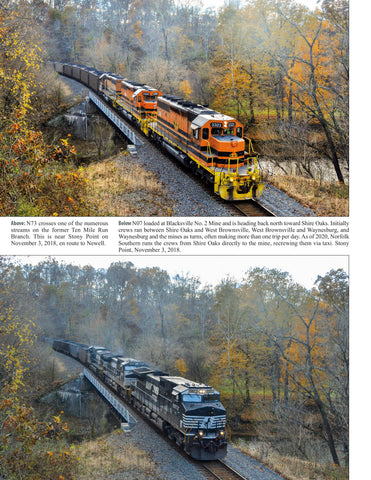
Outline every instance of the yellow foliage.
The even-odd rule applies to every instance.
[[[336,102],[339,92],[329,87],[335,83],[339,83],[338,78],[340,76],[339,65],[331,60],[334,56],[340,58],[340,54],[342,39],[336,32],[333,26],[327,22],[323,22],[320,30],[318,34],[319,25],[313,22],[308,24],[305,33],[297,38],[296,46],[295,59],[288,72],[288,75],[291,80],[290,84],[286,84],[287,94],[290,87],[293,94],[293,103],[299,113],[302,105],[316,110],[320,103],[322,111],[326,118],[332,111],[332,107]],[[347,96],[345,84],[343,94]]]
[[[23,386],[23,379],[24,375],[27,370],[26,364],[28,363],[28,347],[34,343],[35,336],[32,331],[34,324],[26,319],[21,319],[13,313],[13,309],[9,308],[0,315],[0,355],[1,363],[4,369],[7,380],[8,391],[14,394]]]
[[[183,80],[180,85],[180,90],[181,94],[184,98],[188,100],[191,99],[192,95],[192,89],[190,84],[188,80]]]
[[[175,367],[179,374],[184,377],[186,375],[187,369],[186,363],[184,359],[183,358],[179,358],[175,363]]]
[[[38,421],[32,407],[25,405],[25,385],[27,377],[28,366],[31,362],[31,351],[36,337],[34,331],[35,325],[29,318],[17,315],[11,307],[6,308],[0,303],[0,423],[2,430],[2,435],[0,441],[0,474],[5,474],[7,478],[19,478],[19,471],[22,471],[22,478],[31,478],[37,480],[48,478],[57,478],[58,474],[71,479],[71,473],[75,467],[75,460],[66,448],[60,449],[59,443],[55,443],[68,428],[66,424],[62,422],[60,415],[54,416],[50,421],[42,422]],[[1,298],[6,298],[8,303],[12,303],[11,286],[0,283]]]

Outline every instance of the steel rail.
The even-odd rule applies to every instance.
[[[216,460],[218,461],[204,462],[201,464],[202,468],[207,471],[206,475],[211,479],[224,480],[248,480],[248,478],[241,474],[221,460]]]
[[[270,210],[262,205],[259,201],[255,200],[248,200],[243,202],[237,202],[239,203],[234,202],[230,205],[237,210],[244,216],[253,217],[275,217],[276,215]]]

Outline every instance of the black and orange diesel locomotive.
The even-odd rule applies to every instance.
[[[155,119],[157,112],[157,99],[161,92],[147,85],[129,81],[121,76],[114,74],[107,74],[102,76],[100,90],[105,98],[117,108],[121,108],[123,114],[139,124],[148,118]]]
[[[163,95],[158,89],[142,84],[130,81],[116,74],[103,72],[85,66],[54,62],[54,69],[59,73],[79,81],[100,95],[118,111],[135,123],[146,135],[159,143],[182,163],[198,173],[205,180],[213,184],[215,193],[225,200],[244,200],[261,197],[264,186],[260,173],[258,155],[253,149],[249,140],[247,146],[242,125],[237,119],[212,110],[205,106],[188,101],[173,95]]]

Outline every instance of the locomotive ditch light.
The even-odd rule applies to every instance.
[[[220,436],[224,436],[225,435],[225,431],[223,430],[222,429],[219,433]]]
[[[198,434],[201,438],[204,434],[204,433],[201,429],[198,433]]]

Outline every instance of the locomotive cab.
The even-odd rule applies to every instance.
[[[134,115],[138,122],[144,120],[149,117],[154,117],[157,112],[157,100],[161,93],[160,91],[150,86],[126,80],[121,81],[121,91],[120,104],[129,112]]]
[[[226,412],[220,401],[220,394],[210,386],[190,381],[181,377],[170,377],[161,377],[160,382],[159,395],[164,398],[169,398],[169,403],[163,405],[167,413],[163,416],[171,426],[176,427],[177,433],[171,432],[178,443],[183,445],[186,452],[196,459],[203,460],[212,460],[218,458],[223,458],[226,454],[227,445],[225,433],[226,421]]]
[[[219,458],[223,458],[226,454],[227,445],[225,427],[226,429],[226,412],[220,401],[220,393],[208,386],[202,386],[195,388],[186,388],[181,395],[181,403],[182,423],[186,433],[186,439],[185,448],[192,457],[197,459],[204,460]]]
[[[244,165],[245,160],[244,156],[245,142],[243,138],[243,129],[242,124],[236,120],[225,115],[214,112],[210,114],[201,114],[196,117],[191,124],[192,136],[192,142],[199,145],[201,151],[206,152],[207,162],[207,166],[214,168],[220,168],[235,169]]]
[[[159,91],[145,90],[141,89],[134,93],[133,98],[134,99],[136,99],[137,106],[138,108],[140,107],[148,111],[154,110],[157,109],[157,99],[160,93]]]

